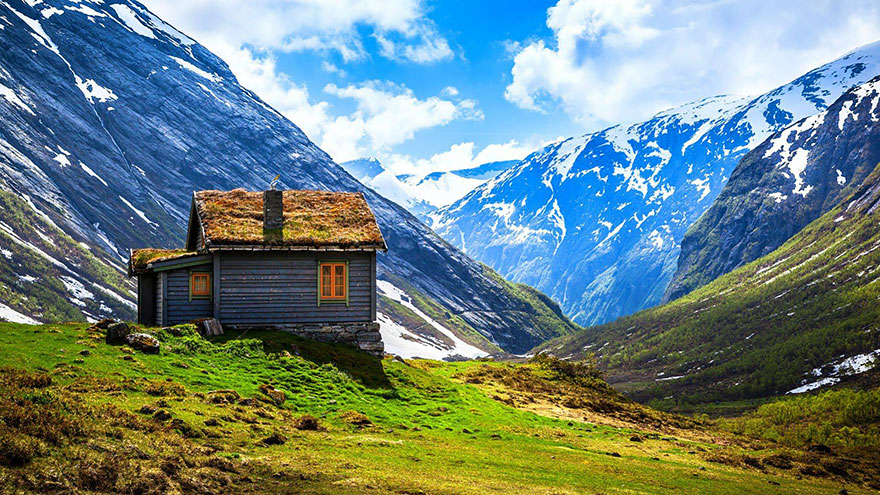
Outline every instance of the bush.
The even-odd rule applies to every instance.
[[[304,415],[293,420],[293,427],[299,430],[305,430],[316,431],[320,429],[320,427],[318,419],[310,415]]]
[[[562,359],[542,352],[534,356],[529,362],[550,373],[554,379],[580,385],[587,385],[591,382],[604,379],[604,373],[597,368],[597,360],[593,354],[587,355],[584,360],[578,361],[571,361]]]
[[[185,389],[181,384],[168,380],[163,381],[152,381],[145,387],[144,392],[153,396],[183,396],[187,393]]]
[[[345,422],[352,425],[359,426],[368,426],[372,425],[371,420],[365,415],[359,412],[352,410],[341,413],[340,418]]]
[[[17,434],[13,432],[3,431],[0,434],[0,464],[11,467],[23,466],[27,464],[35,457],[45,455],[45,446],[38,440],[30,436]]]

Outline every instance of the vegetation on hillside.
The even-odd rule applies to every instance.
[[[762,463],[780,451],[712,432],[699,422],[654,411],[655,418],[678,422],[672,426],[648,420],[638,427],[618,426],[614,417],[595,414],[596,421],[550,414],[535,414],[492,398],[489,387],[505,394],[521,384],[504,376],[522,376],[549,401],[565,400],[564,390],[588,391],[581,411],[594,413],[601,401],[634,413],[651,410],[624,399],[593,376],[590,365],[569,367],[550,360],[520,365],[485,362],[444,363],[429,361],[380,360],[348,348],[299,339],[283,333],[257,332],[205,341],[189,326],[148,330],[161,340],[163,348],[156,356],[105,344],[103,332],[83,324],[33,326],[0,323],[0,419],[4,454],[0,460],[0,492],[12,490],[27,493],[315,493],[436,494],[469,493],[764,493],[769,486],[777,493],[837,493],[843,485],[852,493],[867,493],[877,477],[869,461],[845,473],[802,474],[808,467],[801,459],[780,467]],[[758,467],[716,461],[744,457],[758,459]]]
[[[540,346],[561,356],[579,356],[594,351],[609,372],[610,381],[640,401],[656,400],[655,405],[671,408],[682,403],[698,403],[766,397],[782,394],[801,385],[806,380],[819,380],[812,372],[841,358],[880,350],[880,283],[880,222],[871,209],[880,179],[880,172],[875,171],[863,188],[847,201],[812,223],[772,253],[726,275],[680,299]]]
[[[0,301],[18,312],[41,321],[85,321],[84,312],[94,315],[107,315],[110,309],[115,317],[130,318],[134,316],[133,305],[124,303],[121,298],[131,298],[133,285],[103,252],[76,241],[57,228],[48,216],[42,215],[15,193],[5,190],[0,181]],[[76,303],[72,302],[71,297],[76,297]]]

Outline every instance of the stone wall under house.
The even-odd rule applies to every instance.
[[[298,336],[323,342],[345,344],[353,346],[372,355],[380,357],[384,355],[384,346],[380,332],[380,324],[376,322],[368,323],[336,323],[320,324],[310,323],[275,325],[271,326],[272,329],[291,333]],[[237,330],[245,327],[236,326]]]

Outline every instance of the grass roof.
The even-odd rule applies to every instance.
[[[385,249],[385,243],[374,216],[362,194],[358,192],[341,192],[298,190],[283,191],[283,230],[281,240],[269,241],[263,235],[263,193],[237,189],[230,191],[207,190],[195,193],[196,205],[207,243],[214,246],[223,245],[260,245],[269,244],[287,246],[315,247],[365,248]]]
[[[176,249],[172,250],[162,249],[147,248],[143,249],[136,249],[131,251],[131,257],[129,263],[129,274],[145,273],[149,265],[156,262],[169,261],[198,255],[198,251],[189,251],[185,249]]]

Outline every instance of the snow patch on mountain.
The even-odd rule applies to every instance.
[[[136,33],[147,38],[156,39],[156,37],[152,30],[141,22],[133,10],[125,4],[112,4],[111,6],[126,26]]]
[[[393,321],[386,315],[379,313],[377,317],[381,325],[380,329],[385,345],[386,352],[399,355],[405,358],[419,357],[433,359],[442,359],[455,356],[459,356],[471,359],[488,355],[487,353],[463,341],[453,332],[430,317],[413,304],[410,297],[402,290],[386,280],[377,280],[376,285],[379,293],[399,303],[410,310],[435,330],[453,342],[451,346],[444,342],[426,335],[416,333]]]

